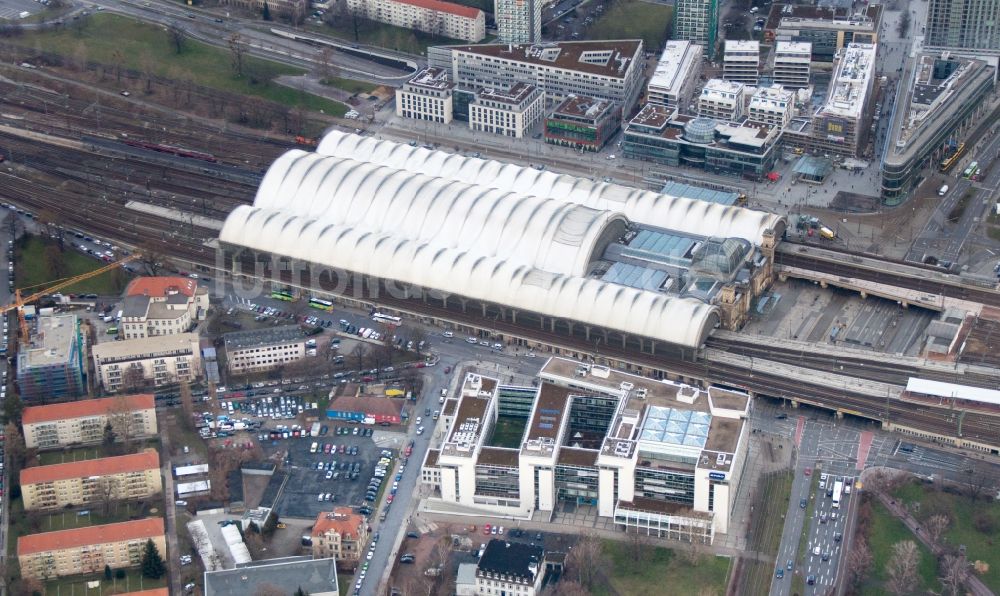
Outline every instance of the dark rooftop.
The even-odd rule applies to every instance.
[[[598,452],[593,450],[582,449],[566,447],[562,447],[559,452],[557,462],[558,464],[580,466],[595,466]]]
[[[695,511],[688,506],[677,503],[663,501],[642,497],[635,497],[631,502],[619,501],[618,506],[624,509],[635,511],[641,511],[665,514],[677,514],[689,517],[699,517],[705,519],[711,519],[713,514]]]
[[[505,466],[513,468],[518,468],[518,461],[519,451],[515,449],[500,448],[494,447],[483,447],[480,451],[477,464],[482,464],[500,466]]]
[[[542,438],[556,439],[561,426],[561,421],[569,406],[569,396],[571,392],[568,388],[561,387],[548,383],[542,383],[533,416],[529,424],[528,440]]]
[[[605,114],[616,107],[615,103],[608,100],[595,98],[584,96],[570,96],[558,105],[554,110],[551,117],[557,119],[561,117],[569,117],[577,119],[585,118],[589,120],[597,120]]]
[[[436,449],[428,449],[424,465],[428,467],[436,467],[438,463],[438,459],[440,452]]]
[[[204,595],[209,596],[243,596],[252,595],[271,586],[284,593],[291,594],[300,588],[307,593],[338,593],[338,587],[335,560],[331,558],[315,560],[307,557],[290,557],[286,559],[273,559],[256,562],[246,566],[229,570],[204,573]]]
[[[283,326],[233,332],[223,335],[227,351],[299,342],[305,340],[305,333],[296,325],[287,325]]]
[[[544,554],[542,547],[519,542],[509,542],[505,540],[493,539],[488,544],[477,566],[477,575],[488,573],[498,574],[512,578],[523,578],[529,583],[533,583],[542,561]]]

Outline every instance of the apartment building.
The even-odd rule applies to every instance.
[[[274,369],[288,363],[297,361],[305,357],[305,335],[296,324],[276,327],[227,333],[223,336],[227,357],[229,373],[240,374]]]
[[[621,108],[613,102],[588,97],[574,96],[561,102],[545,120],[544,133],[545,142],[551,144],[565,146],[588,151],[600,151],[621,127]]]
[[[26,447],[41,450],[67,447],[73,445],[98,443],[102,441],[105,427],[110,421],[120,439],[127,435],[133,438],[138,438],[156,435],[158,431],[156,417],[154,396],[150,393],[115,397],[91,399],[24,408],[22,415],[23,433]]]
[[[22,495],[25,510],[67,508],[97,504],[112,500],[141,500],[162,492],[158,453],[151,448],[136,454],[26,468],[19,473]]]
[[[92,350],[94,365],[100,385],[108,392],[134,391],[147,386],[158,386],[185,381],[189,382],[201,377],[199,339],[197,333],[179,333],[179,334],[106,342],[95,345]]]
[[[470,42],[478,42],[486,36],[485,14],[479,9],[440,0],[346,0],[347,5],[352,12],[371,20],[389,24],[407,29],[413,29],[434,35]]]
[[[647,86],[647,102],[670,107],[685,107],[698,80],[702,59],[702,47],[689,41],[673,40],[668,41]]]
[[[517,138],[523,138],[528,130],[543,117],[544,97],[542,90],[534,85],[525,83],[516,83],[508,89],[487,88],[477,93],[475,100],[469,104],[469,126],[471,130],[484,132]]]
[[[368,525],[365,517],[356,513],[349,507],[338,507],[330,512],[320,512],[312,529],[312,554],[314,559],[329,558],[335,558],[342,568],[355,568],[359,562],[368,538]]]
[[[451,69],[452,81],[461,87],[475,89],[489,88],[496,89],[509,88],[518,83],[528,83],[536,86],[544,92],[547,101],[561,102],[573,94],[618,102],[626,113],[636,102],[642,89],[644,57],[642,40],[557,42],[532,45],[489,44],[430,48],[427,53],[430,65]]]
[[[720,2],[716,0],[677,0],[674,21],[673,39],[690,41],[701,47],[708,57],[712,57],[715,52],[718,35]]]
[[[812,43],[806,42],[778,41],[775,46],[773,73],[772,79],[773,83],[781,85],[788,89],[799,89],[809,87],[811,67]]]
[[[726,40],[724,47],[724,71],[723,78],[728,81],[739,82],[752,87],[757,85],[760,73],[760,45],[758,41],[738,40]]]
[[[453,120],[453,96],[454,84],[449,81],[448,72],[441,68],[429,67],[420,71],[396,91],[396,115],[402,117],[448,124]]]
[[[28,535],[18,538],[17,555],[22,574],[26,577],[42,580],[72,575],[102,573],[106,565],[115,569],[135,567],[140,564],[143,551],[148,540],[152,540],[162,556],[166,556],[163,518],[147,518],[145,519]]]
[[[541,12],[545,0],[494,0],[494,15],[498,30],[499,41],[504,43],[521,44],[528,44],[537,43],[542,41],[541,29],[542,25],[542,17]]]
[[[84,368],[85,340],[79,329],[79,322],[76,315],[44,315],[37,318],[31,330],[28,346],[18,352],[16,380],[21,398],[26,402],[36,402],[40,400],[79,397],[85,393]]]
[[[853,43],[877,43],[882,19],[883,5],[874,3],[866,4],[854,10],[853,6],[843,7],[817,6],[810,4],[795,5],[775,3],[771,7],[765,25],[764,42],[785,41],[810,43],[813,62],[832,62],[838,51]]]
[[[499,380],[470,373],[462,382],[457,410],[438,450],[429,451],[422,468],[423,481],[439,478],[434,495],[425,502],[430,511],[439,504],[460,504],[469,515],[478,512],[485,516],[526,516],[558,509],[562,501],[595,505],[598,516],[613,519],[616,527],[651,535],[711,543],[717,533],[727,533],[745,465],[749,436],[750,395],[718,387],[701,389],[679,383],[653,380],[611,369],[553,357],[542,366],[537,387],[513,388],[500,386]],[[529,407],[519,448],[495,447],[491,443],[498,417],[520,413],[522,401]],[[517,581],[526,590],[533,582]]]
[[[785,89],[780,85],[773,85],[758,88],[752,96],[749,103],[748,118],[751,122],[766,124],[782,129],[790,122],[795,113],[794,108],[794,92]]]
[[[306,15],[309,4],[307,0],[220,0],[220,4],[227,6],[232,6],[244,10],[251,11],[260,16],[266,4],[272,15],[289,16],[299,14]]]
[[[723,121],[737,121],[746,115],[746,87],[743,83],[718,79],[711,79],[706,82],[698,99],[698,115]]]
[[[120,336],[127,340],[156,336],[180,334],[189,331],[196,322],[203,318],[209,307],[208,288],[200,287],[195,279],[182,277],[141,277],[132,281],[126,289],[120,325]]]

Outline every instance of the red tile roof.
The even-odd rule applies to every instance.
[[[359,527],[365,523],[365,519],[362,515],[354,513],[350,507],[337,507],[331,512],[322,512],[318,514],[317,518],[312,530],[312,536],[319,536],[329,531],[334,531],[342,536],[349,536],[356,539],[359,535]]]
[[[158,517],[131,521],[34,534],[23,536],[18,539],[17,556],[21,556],[52,551],[62,550],[84,546],[151,538],[164,535],[164,519]]]
[[[179,277],[138,277],[126,287],[125,296],[136,296],[140,295],[156,297],[164,297],[169,292],[179,292],[189,297],[194,295],[197,289],[197,281],[191,278]]]
[[[438,0],[398,0],[400,2],[427,9],[448,13],[467,18],[477,18],[481,11],[478,9],[457,4]]]
[[[50,482],[76,478],[110,475],[122,473],[135,472],[159,468],[159,455],[154,449],[147,449],[140,453],[128,455],[33,467],[22,469],[20,473],[20,481],[21,485]]]
[[[106,414],[123,397],[111,397],[107,398],[90,399],[25,408],[22,415],[23,424],[28,424]],[[124,397],[127,407],[135,410],[152,409],[156,407],[153,394],[138,394]]]

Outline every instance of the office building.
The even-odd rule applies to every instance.
[[[833,66],[833,70],[827,98],[812,119],[812,148],[823,152],[850,157],[861,157],[869,138],[869,124],[871,120],[874,98],[873,88],[875,79],[876,46],[871,44],[851,44],[839,52]]]
[[[748,110],[748,119],[752,122],[770,125],[782,129],[789,123],[795,113],[794,98],[794,92],[785,89],[780,85],[773,85],[766,87],[758,87],[750,99]]]
[[[71,575],[102,573],[106,565],[115,570],[139,566],[147,541],[152,540],[161,556],[167,557],[163,518],[158,517],[34,534],[18,537],[17,554],[22,576],[42,580]]]
[[[204,572],[204,596],[251,596],[272,591],[291,595],[300,589],[310,596],[339,596],[336,560],[331,558],[321,559],[313,559],[309,557],[288,557],[276,559],[268,559],[247,564],[234,569]]]
[[[621,108],[614,102],[587,97],[577,96],[568,98],[558,105],[545,121],[544,132],[545,142],[587,151],[600,151],[605,145],[618,131],[621,125]]]
[[[461,87],[473,89],[490,88],[508,88],[518,83],[533,84],[544,92],[546,100],[560,102],[573,94],[618,102],[626,113],[635,103],[642,89],[644,60],[643,44],[641,40],[606,41],[558,42],[534,45],[491,44],[434,48],[428,49],[428,61],[433,66],[444,66],[451,70],[453,82]]]
[[[923,47],[930,49],[949,49],[958,51],[971,52],[973,59],[976,53],[996,55],[1000,54],[1000,0],[930,0],[927,9],[927,22]]]
[[[760,70],[760,45],[758,41],[736,40],[726,40],[724,44],[724,73],[723,78],[728,81],[737,82],[752,86],[757,86]]]
[[[432,512],[441,502],[452,512],[457,504],[467,515],[522,516],[559,509],[561,502],[596,506],[598,516],[613,519],[618,528],[657,536],[711,543],[717,533],[727,533],[746,459],[750,397],[746,394],[715,387],[705,390],[665,380],[656,381],[607,368],[554,357],[542,367],[529,412],[518,449],[491,446],[498,415],[513,416],[511,404],[498,380],[470,373],[463,381],[456,414],[435,457],[441,477],[436,494],[424,503]]]
[[[396,115],[402,117],[441,123],[451,123],[453,116],[453,95],[454,85],[449,80],[447,71],[437,68],[430,67],[421,70],[396,91]]]
[[[486,36],[485,25],[485,14],[477,8],[440,0],[345,0],[351,12],[370,20],[419,31],[433,35],[471,42],[478,42]]]
[[[84,377],[84,362],[85,342],[79,328],[79,323],[76,315],[47,315],[38,317],[30,335],[30,343],[26,348],[19,351],[17,359],[17,384],[21,398],[26,402],[78,397],[86,392]]]
[[[357,567],[368,539],[368,524],[365,517],[354,512],[351,507],[338,507],[330,512],[321,512],[317,517],[311,531],[312,543],[312,555],[314,559],[334,558],[344,570]]]
[[[310,4],[307,0],[221,0],[220,4],[224,6],[230,6],[257,14],[261,15],[266,4],[272,15],[277,16],[290,16],[299,14],[306,15]]]
[[[543,115],[544,97],[542,90],[534,85],[525,83],[516,83],[508,89],[487,88],[477,93],[476,98],[469,106],[469,126],[471,130],[518,138],[524,137],[527,131],[537,123]]]
[[[685,166],[701,168],[709,172],[752,180],[762,180],[774,169],[781,132],[779,127],[746,121],[737,123],[679,114],[667,108],[651,105],[646,106],[626,126],[622,147],[622,151],[625,157],[674,166]]]
[[[764,31],[764,42],[785,41],[810,43],[813,62],[832,62],[838,51],[853,43],[874,44],[878,42],[878,35],[882,20],[883,8],[881,4],[871,3],[863,6],[856,11],[852,8],[842,7],[816,6],[811,4],[796,5],[790,4],[773,4],[767,18]]]
[[[988,98],[995,88],[996,69],[985,61],[960,57],[951,53],[935,52],[918,55],[911,86],[899,85],[903,96],[898,98],[895,119],[891,122],[881,166],[881,197],[887,205],[896,205],[904,201],[923,177],[923,171],[928,162],[941,171],[956,173],[957,163],[964,155],[964,143],[967,134],[987,116],[990,104]]]
[[[545,572],[543,563],[544,551],[541,546],[519,542],[511,542],[501,539],[493,539],[488,542],[476,566],[476,595],[503,595],[534,596],[541,588]]]
[[[126,288],[119,333],[125,339],[134,339],[157,336],[178,334],[188,332],[197,321],[203,319],[209,305],[208,289],[198,286],[196,279],[181,277],[142,277],[134,280]]]
[[[100,343],[91,348],[96,374],[101,385],[107,392],[134,391],[147,386],[161,386],[181,382],[189,382],[201,377],[199,339],[197,333],[182,333],[166,336],[153,336],[144,338]]]
[[[672,39],[688,41],[699,45],[710,60],[715,54],[719,25],[719,15],[720,3],[716,0],[677,0],[674,18],[674,25]]]
[[[809,87],[812,50],[811,44],[806,42],[778,41],[775,45],[773,73],[772,77],[773,83],[781,85],[787,89],[797,89]]]
[[[27,448],[43,450],[66,447],[76,444],[90,444],[99,443],[103,440],[105,427],[110,421],[115,430],[119,441],[127,436],[134,439],[157,435],[157,425],[154,400],[152,393],[92,399],[24,408],[22,415],[23,434]]]
[[[300,360],[305,357],[307,341],[303,332],[296,324],[276,327],[227,333],[223,337],[230,373],[241,374],[269,370]]]
[[[701,47],[689,41],[679,40],[672,40],[667,42],[664,50],[648,83],[646,99],[648,103],[680,108],[687,106],[692,92],[699,78],[703,52]]]
[[[520,44],[530,44],[542,42],[541,32],[542,20],[541,12],[544,2],[540,0],[494,0],[494,15],[499,35],[499,41],[503,43]]]
[[[159,455],[155,450],[149,449],[135,454],[25,468],[20,471],[20,481],[24,510],[66,508],[95,505],[111,500],[143,500],[162,491]]]
[[[711,79],[706,82],[698,98],[698,116],[724,121],[737,121],[745,116],[747,100],[746,95],[746,87],[743,83],[718,79]]]

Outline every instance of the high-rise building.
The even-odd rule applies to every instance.
[[[702,46],[707,56],[711,57],[714,53],[717,36],[719,9],[719,0],[677,0],[674,21],[674,32],[673,39],[690,41]]]
[[[1000,0],[931,0],[928,7],[925,41],[925,47],[935,48],[1000,52]]]
[[[30,336],[30,345],[19,352],[17,362],[17,382],[22,399],[29,402],[45,399],[54,399],[80,396],[85,392],[82,339],[80,335],[77,317],[73,315],[40,316]]]
[[[499,33],[499,40],[504,43],[519,44],[541,42],[541,27],[542,23],[541,10],[543,2],[539,0],[495,0],[494,11],[495,18]]]
[[[728,81],[734,81],[753,86],[757,85],[759,76],[760,50],[760,45],[758,41],[746,40],[726,40],[724,47],[724,73],[723,78]]]

